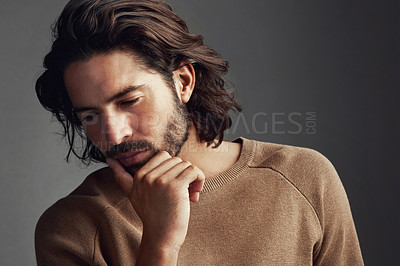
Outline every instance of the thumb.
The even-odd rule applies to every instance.
[[[106,158],[106,161],[112,170],[114,174],[114,178],[118,184],[119,184],[126,194],[130,194],[132,189],[133,183],[133,178],[122,166],[117,160],[110,158]]]

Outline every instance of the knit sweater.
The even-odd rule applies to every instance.
[[[241,153],[237,162],[228,170],[212,178],[206,180],[198,203],[191,203],[191,213],[187,236],[178,256],[178,265],[364,265],[347,197],[338,175],[331,163],[321,154],[311,149],[270,143],[264,143],[240,138],[235,141],[242,144]],[[37,261],[39,265],[134,265],[142,234],[142,224],[125,194],[114,180],[112,172],[109,168],[104,168],[87,177],[83,183],[73,192],[50,207],[42,216],[37,225],[35,239]]]

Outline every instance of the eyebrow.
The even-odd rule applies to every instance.
[[[106,100],[106,103],[110,103],[124,96],[133,91],[134,91],[145,88],[147,86],[143,84],[141,85],[133,85],[126,88]],[[96,109],[96,107],[73,107],[72,110],[73,112],[77,113],[86,111]]]

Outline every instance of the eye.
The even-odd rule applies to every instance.
[[[130,100],[123,101],[119,104],[122,106],[131,106],[138,102],[140,100],[140,96],[139,98],[132,99]]]
[[[94,113],[90,113],[82,115],[81,120],[83,122],[92,122],[96,119],[97,119],[98,114]]]

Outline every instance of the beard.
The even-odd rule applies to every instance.
[[[131,174],[133,174],[142,167],[159,152],[163,150],[168,152],[172,156],[174,157],[178,155],[188,138],[190,125],[191,123],[187,109],[185,105],[181,103],[174,90],[171,90],[173,99],[173,114],[169,118],[161,136],[163,142],[159,145],[153,142],[146,140],[126,141],[114,146],[108,151],[106,152],[106,156],[112,158],[121,154],[128,152],[144,150],[148,150],[152,152],[148,157],[133,165],[123,167]]]

